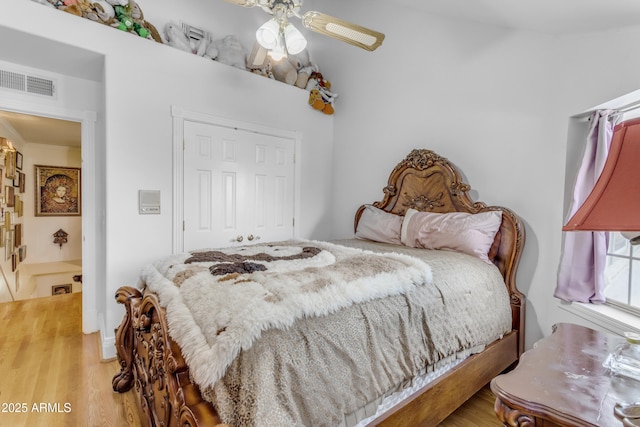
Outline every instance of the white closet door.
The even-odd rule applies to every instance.
[[[285,240],[293,237],[294,189],[294,140],[221,126],[185,121],[184,128],[184,250],[229,246],[257,242]]]

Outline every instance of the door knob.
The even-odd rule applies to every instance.
[[[247,237],[249,241],[258,240],[260,239],[260,236],[254,236],[251,234],[248,236]]]
[[[237,242],[241,242],[243,241],[243,237],[244,236],[240,235],[235,239]]]

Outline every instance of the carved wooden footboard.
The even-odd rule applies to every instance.
[[[149,426],[217,426],[221,423],[210,404],[202,400],[199,390],[190,380],[188,368],[177,345],[169,336],[164,311],[154,294],[148,293],[143,294],[137,289],[130,287],[121,287],[116,294],[117,302],[125,305],[126,313],[116,335],[116,348],[118,360],[121,366],[121,372],[114,377],[112,383],[114,391],[125,392],[135,386],[139,405]]]

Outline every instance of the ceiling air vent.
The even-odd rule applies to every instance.
[[[47,96],[54,96],[54,83],[51,79],[46,79],[33,76],[26,76],[27,83],[27,87],[26,91],[30,93]]]
[[[39,95],[51,97],[55,96],[55,85],[53,80],[25,74],[0,69],[0,88],[4,88]]]
[[[4,70],[0,70],[0,87],[10,89],[22,91],[26,91],[26,86],[25,75],[23,74],[13,72]]]

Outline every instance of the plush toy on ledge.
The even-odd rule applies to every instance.
[[[133,0],[100,0],[96,1],[86,0],[32,0],[38,3],[48,5],[74,15],[116,28],[123,31],[130,32],[144,38],[155,40],[156,42],[163,43],[160,35],[154,26],[149,22],[145,20],[140,6]]]
[[[175,48],[182,50],[186,52],[193,53],[193,47],[189,38],[183,30],[180,24],[173,22],[168,22],[165,27],[166,44]]]
[[[330,91],[331,83],[323,78],[322,74],[318,72],[313,72],[311,75],[307,85],[307,88],[310,92],[308,103],[315,109],[321,111],[325,114],[330,115],[334,113],[333,102],[338,95]]]
[[[213,43],[217,51],[217,56],[214,60],[243,70],[246,70],[246,54],[243,46],[239,39],[234,35],[228,35],[219,40],[215,40]]]

